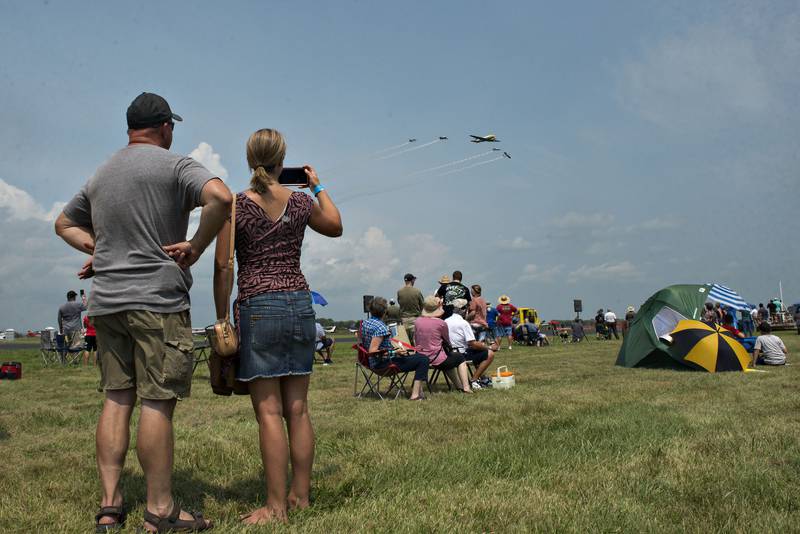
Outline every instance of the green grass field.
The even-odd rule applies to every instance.
[[[212,395],[204,367],[197,370],[192,397],[177,407],[175,494],[185,507],[199,509],[218,523],[217,532],[457,532],[563,531],[568,532],[784,532],[800,530],[800,363],[800,336],[783,331],[792,365],[762,373],[707,373],[617,368],[613,364],[620,342],[599,342],[502,351],[495,360],[517,371],[517,387],[508,391],[483,391],[470,396],[453,393],[434,394],[428,402],[353,399],[353,357],[349,345],[337,347],[334,366],[316,368],[309,400],[317,435],[312,508],[292,514],[288,525],[242,529],[236,517],[262,503],[264,493],[255,422],[247,397],[227,398]],[[94,426],[101,403],[95,370],[70,368],[42,368],[35,349],[0,353],[1,358],[24,361],[24,378],[18,382],[0,381],[0,532],[90,532],[99,494],[94,465]],[[141,525],[145,483],[131,447],[122,486],[131,510],[127,532]]]

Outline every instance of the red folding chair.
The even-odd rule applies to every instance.
[[[370,353],[359,344],[353,346],[357,353],[357,358],[355,363],[354,396],[360,398],[372,394],[382,400],[390,396],[394,392],[394,400],[401,395],[408,396],[404,383],[409,372],[400,370],[395,364],[391,363],[385,367],[378,369],[369,368],[369,358],[373,356],[385,356],[386,350]],[[385,379],[389,380],[389,387],[381,394],[381,381]],[[360,374],[363,380],[363,384],[360,390],[358,388]]]

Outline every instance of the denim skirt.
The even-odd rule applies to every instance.
[[[309,291],[291,291],[287,292],[268,292],[257,295],[239,303],[239,319],[240,339],[239,366],[236,378],[240,381],[249,381],[259,378],[271,378],[294,375],[306,375],[311,374],[316,337],[315,316]]]

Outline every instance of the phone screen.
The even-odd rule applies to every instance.
[[[285,167],[279,177],[279,183],[283,185],[304,186],[308,185],[308,179],[304,168],[300,167]]]

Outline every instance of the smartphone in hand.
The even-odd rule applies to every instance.
[[[278,179],[279,184],[290,186],[308,186],[308,177],[303,167],[285,167],[281,173]]]

